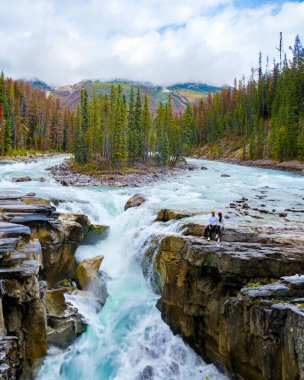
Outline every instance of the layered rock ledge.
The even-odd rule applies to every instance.
[[[75,257],[76,248],[88,237],[95,239],[106,230],[106,226],[91,225],[87,217],[81,214],[59,214],[48,200],[39,198],[32,194],[25,195],[15,194],[0,195],[0,379],[29,379],[34,363],[46,354],[48,344],[54,344],[60,347],[65,347],[73,341],[79,334],[85,330],[86,322],[76,309],[66,299],[65,294],[81,293],[83,289],[77,289],[78,280],[76,271],[78,264]],[[105,282],[99,281],[101,297],[100,305],[104,305],[107,295]],[[87,297],[97,297],[89,292],[84,292]],[[95,272],[100,268],[95,266]],[[97,278],[97,273],[92,274]]]
[[[179,334],[206,360],[214,362],[225,371],[227,370],[232,378],[256,380],[263,379],[304,379],[304,276],[295,275],[304,272],[304,259],[303,240],[281,238],[281,230],[264,229],[262,235],[257,228],[243,228],[226,230],[223,243],[208,242],[200,238],[205,226],[189,222],[181,229],[181,235],[164,236],[154,237],[156,252],[147,251],[146,260],[151,260],[154,269],[153,286],[162,294],[157,305],[165,322],[169,325],[174,333]]]

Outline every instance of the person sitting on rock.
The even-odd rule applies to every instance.
[[[207,227],[205,228],[204,237],[206,237],[210,242],[211,235],[215,230],[218,223],[218,219],[215,215],[215,211],[213,209],[209,217],[209,223]]]
[[[224,221],[223,216],[221,211],[219,212],[218,213],[218,222],[215,228],[215,232],[216,234],[215,238],[219,243],[221,240],[224,228]]]

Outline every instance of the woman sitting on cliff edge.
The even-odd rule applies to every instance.
[[[219,243],[221,240],[224,228],[224,221],[223,216],[221,211],[219,212],[218,213],[218,222],[215,228],[215,234],[216,232],[215,240],[216,238]]]

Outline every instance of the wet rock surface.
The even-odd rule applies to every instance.
[[[32,181],[32,178],[28,176],[24,176],[26,177],[16,177],[12,178],[12,182],[27,182]]]
[[[129,198],[125,205],[124,209],[125,211],[130,208],[137,207],[146,202],[146,198],[143,194],[137,193],[138,194],[134,194],[131,198]]]
[[[104,305],[108,296],[106,285],[101,273],[100,274],[99,269],[104,257],[102,256],[96,256],[96,257],[89,259],[84,260],[78,265],[76,273],[78,282],[82,290],[88,291],[92,292],[100,304]]]
[[[304,239],[298,237],[302,231],[294,231],[295,238],[286,238],[291,236],[288,226],[261,228],[259,226],[230,228],[225,230],[222,243],[209,242],[201,238],[205,226],[197,223],[184,223],[181,228],[181,235],[157,237],[156,253],[146,252],[151,261],[154,257],[152,283],[162,296],[157,304],[163,319],[171,328],[173,332],[181,335],[205,360],[215,362],[219,367],[230,371],[233,378],[242,379],[304,379],[304,356],[303,352],[304,336],[304,276],[295,275],[304,272]]]
[[[78,335],[85,331],[86,326],[86,322],[84,318],[72,304],[65,299],[65,294],[73,292],[76,288],[72,286],[64,286],[53,289],[47,290],[46,295],[46,304],[48,324],[47,335],[47,339],[48,343],[54,345],[65,348],[76,339]]]
[[[0,378],[12,380],[21,378],[28,379],[34,364],[40,358],[46,354],[47,344],[53,344],[65,348],[81,333],[85,330],[86,322],[75,307],[65,299],[65,295],[74,294],[77,289],[75,285],[71,285],[71,280],[76,279],[77,262],[75,256],[76,249],[84,240],[90,231],[100,232],[100,226],[91,225],[87,217],[81,214],[59,214],[48,200],[39,198],[33,193],[28,195],[14,194],[0,195]],[[107,293],[104,281],[102,290]],[[100,305],[105,303],[105,297]]]
[[[192,216],[196,215],[196,213],[183,210],[179,211],[167,209],[164,209],[160,210],[157,216],[156,221],[158,221],[167,222],[171,220],[175,220],[179,219],[188,218]]]

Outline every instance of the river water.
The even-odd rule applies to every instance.
[[[162,320],[155,306],[158,296],[154,294],[149,282],[143,275],[140,263],[146,248],[145,244],[154,234],[177,233],[180,222],[158,223],[154,221],[158,211],[162,208],[199,211],[200,215],[190,219],[205,222],[211,208],[228,213],[228,204],[245,195],[252,204],[261,204],[261,196],[267,208],[276,209],[276,213],[281,212],[288,208],[303,208],[304,186],[304,177],[289,173],[269,170],[243,167],[223,163],[195,160],[190,161],[199,166],[197,170],[182,173],[168,179],[139,188],[110,189],[106,188],[84,188],[64,187],[54,181],[44,170],[48,167],[59,163],[64,159],[56,157],[42,160],[35,163],[0,163],[0,193],[15,191],[25,193],[34,192],[39,196],[55,200],[59,211],[86,213],[92,222],[110,226],[110,231],[106,239],[94,245],[81,245],[76,253],[79,260],[102,254],[105,258],[100,268],[107,274],[107,285],[110,296],[101,312],[97,313],[94,306],[75,296],[69,298],[89,322],[89,328],[66,351],[51,347],[39,373],[37,379],[42,380],[60,379],[65,380],[139,380],[144,379],[171,380],[221,380],[227,378],[212,365],[204,363],[179,337],[172,334],[169,328]],[[125,201],[136,192],[143,192],[149,200],[139,208],[124,211]],[[45,177],[47,181],[43,183],[37,182],[13,183],[11,177],[30,175],[33,178]],[[231,213],[228,225],[257,223],[249,217],[241,217]],[[258,220],[259,224],[272,225],[285,224],[276,214]],[[289,219],[295,223],[301,223],[301,215],[293,212]],[[205,166],[209,170],[200,170],[201,165]],[[220,177],[224,173],[231,177]]]

